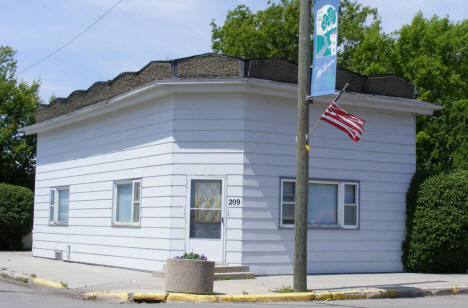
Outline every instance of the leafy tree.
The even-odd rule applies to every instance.
[[[444,109],[431,117],[419,118],[417,122],[417,163],[418,169],[434,170],[438,172],[457,168],[468,169],[468,99],[468,36],[468,19],[457,23],[451,22],[448,17],[442,18],[435,16],[429,19],[424,18],[421,12],[414,17],[412,24],[403,26],[398,34],[393,53],[393,73],[410,80],[418,86],[418,98],[427,101],[442,105]]]
[[[34,176],[35,154],[36,140],[34,136],[23,136],[18,133],[18,128],[29,125],[34,123],[34,116],[33,111],[39,103],[38,91],[39,87],[39,83],[35,82],[30,85],[22,81],[18,81],[15,77],[16,67],[16,62],[14,58],[16,51],[7,46],[0,46],[0,150],[0,182],[32,188],[34,183]]]
[[[250,58],[259,57],[277,57],[284,58],[297,63],[298,49],[299,0],[282,0],[277,3],[269,2],[270,6],[264,10],[260,10],[254,13],[246,5],[240,5],[228,12],[224,25],[218,26],[213,20],[210,24],[212,28],[212,48],[214,52],[234,56]],[[339,59],[344,62],[349,61],[349,53],[363,38],[368,28],[378,26],[380,20],[376,9],[364,6],[354,1],[341,0],[339,11],[338,41]],[[331,11],[328,21],[337,17]],[[311,30],[313,26],[313,20],[311,20]]]
[[[33,213],[33,206],[34,194],[30,189],[23,187],[1,183],[0,184],[0,250],[17,250],[22,248],[21,238],[31,232],[32,227]]]
[[[430,19],[425,18],[420,11],[413,19],[412,24],[403,26],[399,32],[395,47],[393,69],[394,73],[415,83],[419,89],[418,98],[427,101],[443,104],[443,103],[466,98],[468,94],[467,84],[468,80],[468,19],[458,23],[451,22],[448,17],[442,18],[434,16]]]
[[[353,47],[348,49],[340,65],[363,75],[387,74],[393,72],[393,66],[392,56],[394,52],[395,36],[386,34],[381,31],[380,21],[377,22],[364,30],[363,36],[358,44]]]

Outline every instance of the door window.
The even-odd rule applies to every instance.
[[[221,223],[222,181],[220,180],[192,180],[191,185],[190,225],[190,238],[200,238],[221,239]]]

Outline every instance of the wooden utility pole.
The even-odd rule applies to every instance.
[[[293,289],[298,292],[303,292],[307,291],[307,214],[308,192],[308,175],[309,163],[306,137],[309,127],[309,104],[308,100],[310,81],[310,34],[311,0],[300,0],[299,40],[298,69],[298,81],[297,132],[297,144],[296,151],[297,155],[296,170],[295,205],[295,238],[294,261],[294,274]]]

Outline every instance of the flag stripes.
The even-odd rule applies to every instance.
[[[336,105],[336,104],[333,100],[326,111],[322,115],[320,119],[330,124],[343,131],[355,142],[359,141],[362,135],[365,121],[364,120],[345,111]]]

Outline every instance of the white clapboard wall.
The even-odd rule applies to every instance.
[[[279,225],[280,203],[280,177],[295,177],[296,100],[286,95],[282,98],[233,90],[220,93],[212,93],[207,89],[194,93],[176,93],[46,132],[38,134],[36,185],[33,236],[33,256],[54,258],[56,250],[66,251],[70,246],[70,260],[74,261],[147,270],[161,270],[167,258],[185,252],[189,179],[199,176],[223,177],[225,184],[225,198],[241,199],[240,206],[226,206],[224,255],[225,263],[249,265],[256,274],[279,274],[292,273],[294,233],[292,229],[281,229]],[[312,273],[331,273],[401,271],[401,245],[405,232],[405,194],[415,167],[415,124],[413,115],[344,105],[344,109],[366,119],[366,128],[361,141],[355,144],[344,133],[325,123],[321,124],[311,137],[310,178],[354,180],[360,183],[360,226],[358,230],[310,229],[308,246],[308,271]],[[142,178],[141,228],[112,227],[112,202],[113,180]],[[48,224],[49,192],[51,187],[70,186],[69,226],[52,226]],[[317,103],[311,106],[311,126],[327,106]]]

